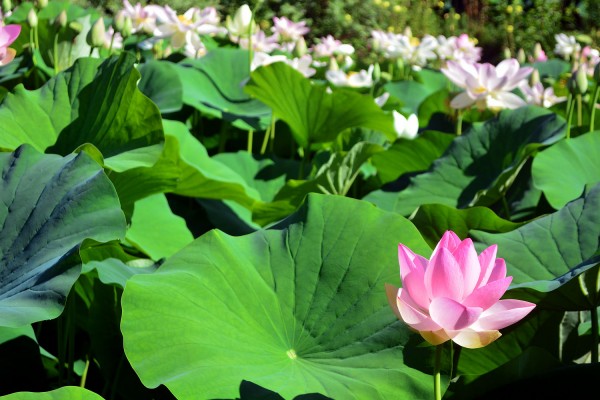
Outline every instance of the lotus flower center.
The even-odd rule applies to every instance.
[[[289,358],[293,360],[297,358],[297,355],[294,349],[291,349],[287,351],[286,354]]]
[[[186,24],[184,25],[189,25],[193,22],[192,21],[183,15],[178,15],[177,17],[181,23]]]
[[[415,47],[419,46],[420,42],[420,40],[416,37],[411,37],[409,40],[410,44],[414,47]]]
[[[485,87],[481,86],[480,86],[474,89],[474,91],[475,94],[481,94],[487,92],[487,89]]]

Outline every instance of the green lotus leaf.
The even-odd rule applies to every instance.
[[[3,400],[104,400],[101,396],[91,391],[84,388],[73,386],[65,386],[48,392],[19,392],[0,397]]]
[[[477,123],[467,132],[453,141],[443,156],[434,162],[430,170],[412,178],[408,187],[400,192],[385,192],[380,190],[369,193],[364,199],[370,201],[387,210],[393,210],[408,217],[419,205],[437,203],[459,208],[475,206],[488,206],[499,200],[508,189],[529,157],[540,148],[554,143],[564,136],[565,121],[550,111],[537,107],[530,106],[501,112],[498,117],[483,123]]]
[[[510,232],[494,234],[477,231],[470,232],[475,241],[488,245],[498,244],[498,256],[504,258],[516,289],[521,288],[519,298],[529,299],[537,303],[544,302],[544,307],[561,310],[588,310],[592,306],[596,307],[600,296],[597,296],[598,289],[594,283],[591,292],[583,287],[578,278],[585,272],[593,273],[599,262],[600,214],[597,212],[600,206],[600,184],[597,184],[583,197],[569,203],[562,209],[552,214],[538,218]]]
[[[187,59],[177,65],[177,72],[183,85],[183,102],[197,109],[203,113],[231,122],[235,126],[247,130],[262,130],[267,128],[271,121],[271,110],[264,104],[245,93],[243,87],[249,76],[249,53],[245,50],[229,48],[217,48],[211,50],[208,54],[197,60]]]
[[[80,245],[86,237],[100,242],[123,238],[125,231],[125,220],[114,189],[101,167],[84,153],[74,154],[64,157],[40,154],[29,145],[23,145],[13,153],[0,153],[0,163],[2,170],[2,183],[0,215],[0,253],[2,257],[0,268],[0,326],[16,327],[57,317],[62,310],[68,292],[79,275],[81,269],[78,251]]]
[[[414,334],[394,316],[387,303],[384,283],[398,283],[397,244],[401,242],[427,257],[432,252],[411,223],[399,215],[382,211],[362,201],[336,196],[310,194],[305,204],[297,212],[275,227],[235,238],[213,229],[167,260],[154,274],[133,276],[128,282],[122,298],[123,316],[121,325],[127,357],[145,385],[152,388],[164,383],[179,400],[192,399],[235,398],[241,381],[247,380],[280,394],[287,400],[304,393],[319,393],[337,399],[389,399],[430,397],[432,377],[403,364],[403,347]]]
[[[338,89],[330,93],[325,86],[316,84],[285,63],[279,62],[257,68],[251,75],[251,79],[245,88],[247,92],[272,108],[274,116],[288,124],[296,141],[300,146],[305,147],[312,143],[332,142],[343,130],[353,127],[365,127],[380,131],[388,135],[389,140],[394,140],[396,136],[393,124],[393,117],[380,109],[374,101],[372,97],[348,90]]]
[[[120,57],[113,57],[104,61],[91,58],[78,59],[72,67],[60,73],[39,89],[30,91],[19,85],[8,95],[0,106],[0,123],[3,127],[3,133],[0,137],[0,147],[13,150],[22,144],[30,144],[38,150],[66,155],[82,144],[92,143],[107,157],[135,148],[153,145],[163,140],[163,134],[159,110],[154,103],[140,92],[136,86],[141,74],[134,68],[135,56],[124,52]]]
[[[449,80],[439,71],[424,69],[424,70],[412,72],[415,76],[415,80],[407,80],[388,82],[384,87],[385,90],[402,102],[402,111],[408,113],[417,114],[421,103],[430,95],[435,92],[446,88],[449,84]]]
[[[385,151],[373,155],[372,160],[372,164],[377,168],[377,175],[382,184],[388,183],[395,180],[405,173],[414,172],[420,172],[429,169],[432,163],[442,155],[455,137],[454,135],[433,131],[425,131],[413,140],[405,139],[399,139]]]
[[[126,239],[137,248],[142,251],[155,260],[171,256],[186,245],[192,242],[194,238],[187,227],[184,219],[174,214],[171,210],[164,194],[158,193],[139,200],[135,204],[134,211],[131,220],[131,224],[127,232]]]
[[[259,198],[259,194],[245,183],[243,179],[226,165],[210,157],[202,144],[192,135],[184,124],[178,121],[163,120],[165,135],[165,143],[159,158],[154,164],[150,166],[155,155],[155,148],[151,154],[138,154],[135,160],[129,157],[127,165],[133,166],[137,162],[137,167],[125,170],[110,175],[124,206],[130,206],[136,201],[152,194],[159,193],[174,193],[184,196],[211,199],[226,199],[235,201],[249,210]],[[111,160],[107,158],[106,163],[112,166]]]
[[[177,70],[171,62],[159,60],[151,60],[140,65],[138,69],[141,75],[141,79],[138,84],[140,91],[150,98],[158,107],[161,113],[167,113],[179,111],[183,105],[183,86],[177,75]]]
[[[451,207],[438,204],[427,204],[419,207],[419,208],[411,220],[415,225],[431,247],[435,247],[443,235],[445,231],[450,230],[454,231],[459,237],[464,238],[469,237],[469,230],[480,230],[490,232],[505,232],[513,230],[523,225],[524,223],[516,223],[501,218],[488,208],[484,207],[473,207],[461,210]]]
[[[541,190],[552,207],[558,210],[564,206],[570,201],[579,197],[584,191],[585,185],[600,182],[600,131],[595,131],[573,138],[564,140],[539,153],[534,159],[532,167],[533,178],[535,186]]]

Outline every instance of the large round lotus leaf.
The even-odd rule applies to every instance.
[[[1,400],[104,400],[101,396],[84,388],[72,386],[65,386],[49,392],[42,392],[38,393],[32,392],[19,392],[0,397]]]
[[[179,400],[192,399],[236,398],[241,381],[246,380],[279,393],[287,400],[304,393],[320,393],[335,399],[389,399],[429,397],[432,384],[430,376],[409,367],[403,361],[403,348],[412,335],[404,324],[397,320],[387,303],[384,286],[386,282],[399,284],[397,246],[400,241],[427,257],[431,251],[411,222],[398,215],[379,210],[365,202],[342,197],[310,194],[302,207],[278,226],[243,236],[233,237],[214,230],[202,236],[166,261],[154,274],[133,276],[127,283],[122,300],[123,313],[122,326],[125,353],[144,384],[152,388],[164,383]]]
[[[532,165],[533,177],[535,186],[543,191],[549,203],[556,209],[562,208],[569,202],[579,197],[584,191],[585,185],[600,182],[600,131],[593,131],[571,139],[566,139],[552,146],[538,154],[535,158]]]
[[[2,173],[0,196],[0,326],[16,327],[57,317],[62,310],[67,294],[81,271],[78,249],[84,239],[89,238],[99,241],[108,241],[122,238],[125,233],[125,219],[114,188],[100,166],[83,152],[63,157],[38,153],[30,145],[23,145],[13,153],[0,153],[0,166]]]

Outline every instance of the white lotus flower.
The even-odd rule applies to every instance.
[[[393,43],[387,48],[386,53],[392,58],[401,58],[411,65],[422,67],[426,65],[429,60],[437,58],[435,51],[437,49],[438,45],[436,38],[430,35],[426,35],[420,40],[415,37],[403,35],[397,35]]]
[[[511,109],[517,108],[526,104],[523,99],[510,91],[520,85],[523,80],[534,70],[530,67],[521,67],[516,59],[507,59],[494,66],[488,63],[478,63],[472,64],[461,61],[447,61],[447,67],[440,69],[449,79],[459,87],[467,90],[452,99],[450,106],[456,109],[462,109],[475,105],[481,110],[485,109],[498,110],[506,108]]]
[[[170,38],[171,46],[176,49],[184,47],[186,43],[192,39],[188,38],[194,33],[201,34],[219,34],[225,32],[224,28],[216,26],[210,23],[207,23],[205,19],[201,18],[202,12],[197,8],[193,7],[189,9],[183,14],[179,15],[167,5],[161,11],[155,10],[157,19],[159,23],[154,31],[154,35],[159,38]]]
[[[562,102],[567,100],[566,96],[562,96],[560,97],[556,96],[552,87],[544,88],[541,82],[538,82],[532,86],[523,81],[519,88],[524,95],[525,99],[528,104],[536,105],[548,108],[557,103]]]
[[[414,139],[417,135],[419,127],[419,122],[416,114],[412,114],[407,118],[395,110],[393,112],[394,123],[394,127],[398,138]]]
[[[374,67],[372,64],[367,71],[363,70],[356,72],[352,71],[347,74],[342,70],[330,70],[326,71],[326,79],[335,86],[359,88],[370,87],[373,85],[373,81],[372,76]]]
[[[265,66],[277,62],[284,62],[291,66],[295,69],[300,72],[306,77],[310,77],[316,73],[315,69],[311,68],[312,58],[310,55],[306,55],[299,58],[288,59],[285,55],[270,55],[264,52],[257,51],[254,54],[251,64],[251,69],[252,71],[261,66]]]
[[[561,56],[566,59],[570,58],[577,55],[581,49],[581,46],[577,42],[574,36],[569,36],[563,33],[555,35],[556,44],[554,50],[555,53]]]

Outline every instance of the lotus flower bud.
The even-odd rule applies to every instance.
[[[124,26],[125,20],[125,15],[124,10],[119,10],[113,19],[112,24],[113,27],[116,32],[122,32]]]
[[[103,19],[99,18],[94,24],[88,33],[86,39],[88,44],[93,47],[98,48],[103,46],[105,41],[105,36],[106,30]]]
[[[62,10],[56,18],[55,21],[55,25],[61,29],[62,29],[66,28],[68,21],[66,10]]]
[[[534,46],[533,55],[533,56],[535,60],[539,60],[543,57],[545,56],[545,52],[544,52],[540,43],[538,42],[536,42]]]
[[[517,53],[517,60],[519,63],[520,64],[524,64],[526,61],[526,56],[523,48],[519,48],[518,52]]]
[[[375,63],[373,69],[373,80],[374,82],[378,82],[381,78],[381,68],[379,63]]]
[[[334,57],[331,57],[330,60],[328,69],[331,71],[336,71],[340,69],[338,64]]]
[[[48,4],[48,0],[38,0],[38,5],[39,9],[43,9],[47,7]]]
[[[133,29],[133,25],[131,17],[127,16],[125,19],[123,28],[121,32],[122,37],[125,38],[131,36]]]
[[[27,15],[27,20],[31,28],[36,28],[38,25],[38,18],[34,8],[32,8]]]
[[[588,85],[587,74],[585,65],[582,65],[574,72],[569,80],[568,87],[569,85],[569,91],[574,95],[581,95],[587,92]]]
[[[410,38],[411,36],[412,38],[412,31],[410,27],[408,26],[406,26],[404,30],[404,35]]]
[[[529,83],[532,87],[538,83],[540,83],[541,82],[540,77],[539,70],[534,68],[530,76]]]
[[[2,11],[5,16],[9,11],[13,10],[12,9],[12,1],[10,0],[2,0]]]
[[[301,36],[297,41],[294,48],[294,56],[297,57],[301,57],[308,53],[308,50],[307,45],[305,39]]]

